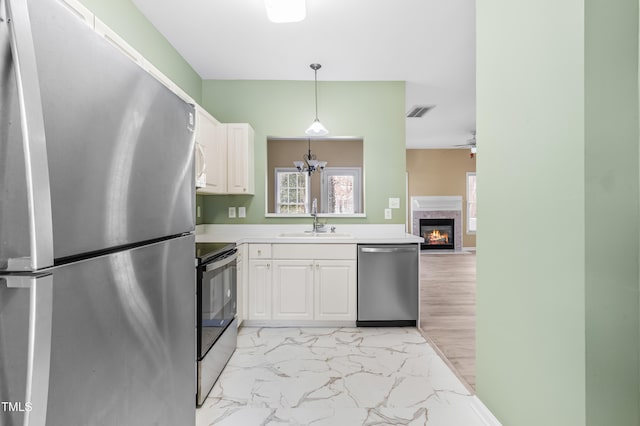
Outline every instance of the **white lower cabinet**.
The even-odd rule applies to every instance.
[[[314,306],[313,302],[314,286],[313,264],[306,260],[273,260],[273,305],[272,318],[276,320],[310,320],[314,319]]]
[[[315,268],[314,285],[315,289],[314,300],[315,304],[314,309],[315,314],[313,319],[322,320],[356,320],[357,292],[356,269],[356,260],[315,260]]]
[[[266,320],[281,321],[355,321],[357,301],[356,272],[356,246],[327,244],[320,245],[300,244],[249,245],[249,310],[248,319],[261,321]]]
[[[252,260],[249,261],[249,308],[248,319],[253,320],[266,320],[271,319],[272,278],[271,267],[271,260]]]

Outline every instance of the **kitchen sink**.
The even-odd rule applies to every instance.
[[[290,233],[282,233],[277,236],[280,238],[352,238],[352,235],[348,233],[335,233],[327,232],[323,233],[313,232],[292,232]]]

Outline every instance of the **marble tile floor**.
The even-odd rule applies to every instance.
[[[196,410],[196,425],[236,425],[241,426],[264,425],[386,425],[483,426],[499,424],[478,398],[467,390],[415,328],[252,328],[244,327],[239,330],[238,347],[202,407]]]

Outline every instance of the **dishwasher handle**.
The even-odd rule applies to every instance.
[[[414,247],[363,247],[358,250],[365,253],[389,253],[410,252],[416,252],[418,248]]]

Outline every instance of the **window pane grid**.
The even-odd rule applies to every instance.
[[[276,201],[276,212],[281,213],[305,213],[307,204],[308,194],[308,175],[295,171],[281,171],[276,171],[277,198]]]

